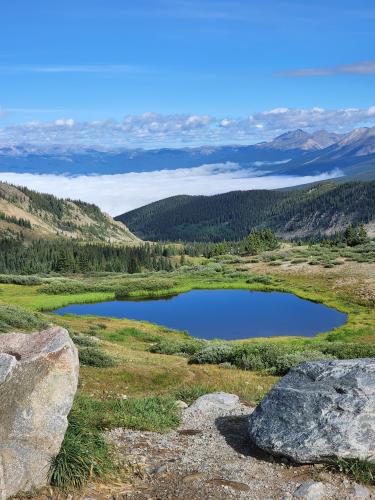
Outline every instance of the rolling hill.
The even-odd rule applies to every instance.
[[[375,229],[375,181],[340,183],[329,182],[291,190],[265,190],[239,191],[211,196],[176,196],[159,201],[121,215],[114,218],[124,223],[138,236],[147,240],[162,241],[209,241],[234,240],[242,238],[254,228],[270,227],[282,238],[300,238],[323,234],[329,235],[342,230],[349,224],[365,223],[372,235]]]
[[[0,183],[0,234],[1,238],[22,236],[24,240],[45,239],[52,239],[58,237],[72,238],[92,242],[131,243],[139,241],[123,224],[115,221],[108,215],[104,213],[95,205],[75,200],[63,200],[51,195],[38,193],[23,187],[18,187],[4,183]]]

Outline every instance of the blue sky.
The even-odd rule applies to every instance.
[[[36,126],[27,138],[30,142],[54,141],[55,134],[48,138],[48,124],[52,129],[57,119],[61,137],[72,143],[77,129],[77,142],[97,142],[100,138],[87,131],[83,135],[81,123],[111,120],[121,124],[125,116],[135,121],[145,113],[154,113],[152,121],[162,121],[166,131],[165,117],[211,117],[213,121],[198,126],[203,142],[233,142],[239,127],[231,133],[211,135],[204,131],[227,119],[241,119],[275,109],[284,109],[310,110],[317,107],[331,113],[328,122],[326,114],[269,126],[260,120],[250,132],[247,128],[239,142],[254,142],[296,126],[339,128],[375,123],[372,114],[366,115],[367,110],[375,105],[374,87],[375,81],[375,7],[373,1],[322,0],[264,0],[260,1],[212,0],[66,0],[62,2],[47,0],[13,0],[2,6],[0,38],[0,128],[14,127],[0,138],[0,142],[21,140],[24,129],[15,127],[25,122],[47,122],[44,127]],[[152,138],[138,133],[128,139],[126,131],[115,143],[153,145]],[[351,108],[361,112],[340,124],[333,111]],[[173,134],[160,135],[154,144],[178,144],[176,129]],[[185,142],[195,144],[198,137],[188,134]],[[111,143],[112,130],[102,140]]]
[[[10,0],[2,4],[0,20],[0,145],[27,143],[39,146],[54,144],[95,145],[103,147],[173,147],[209,144],[249,144],[270,139],[286,131],[301,128],[310,131],[321,129],[345,132],[359,126],[375,126],[375,6],[373,0],[118,0]],[[319,177],[266,177],[260,172],[244,171],[241,166],[225,164],[184,169],[127,174],[77,177],[1,172],[0,179],[43,191],[93,202],[111,213],[116,214],[174,194],[211,194],[238,189],[275,188],[301,184],[341,175],[333,168]]]

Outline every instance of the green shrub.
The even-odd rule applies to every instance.
[[[129,281],[128,283],[121,285],[121,287],[116,290],[115,293],[116,298],[121,298],[126,297],[132,294],[132,293],[141,291],[150,292],[172,289],[174,285],[175,287],[175,282],[169,279],[155,278],[148,278],[146,279],[140,279]]]
[[[334,356],[339,359],[345,359],[368,358],[375,358],[375,345],[368,344],[337,342],[318,342],[313,344],[314,348],[326,354]]]
[[[277,357],[275,364],[275,366],[269,367],[266,369],[269,374],[273,374],[282,376],[288,373],[290,369],[300,364],[308,361],[327,360],[332,360],[337,359],[333,356],[328,354],[324,354],[320,351],[308,350],[303,350],[290,353],[284,353]]]
[[[76,346],[83,347],[96,347],[97,343],[89,337],[85,335],[70,334],[71,338]]]
[[[226,343],[212,343],[209,344],[199,351],[195,353],[190,357],[189,362],[199,364],[218,364],[226,362],[231,362],[233,350],[234,350],[233,345]]]
[[[207,345],[207,341],[200,340],[196,339],[176,340],[161,339],[150,347],[149,351],[153,353],[165,354],[172,355],[187,355],[189,356],[194,354],[198,351],[204,346]]]
[[[37,276],[14,275],[7,275],[3,274],[1,275],[0,276],[0,283],[7,284],[30,285],[38,285],[44,283],[45,279]]]
[[[261,371],[274,375],[284,375],[293,367],[306,361],[336,359],[334,355],[330,353],[324,353],[315,348],[307,349],[300,346],[282,345],[268,343],[256,344],[234,345],[224,344],[210,344],[199,351],[190,357],[189,362],[194,363],[212,363],[216,364],[227,363],[244,370]]]
[[[80,364],[88,366],[103,368],[116,366],[116,360],[110,356],[104,353],[95,347],[88,346],[84,347],[79,346],[79,358]]]
[[[252,276],[246,280],[246,283],[250,284],[253,283],[258,283],[262,284],[269,285],[273,283],[273,279],[271,276],[265,275],[254,275]]]
[[[48,323],[41,319],[40,319],[38,315],[19,307],[6,304],[0,304],[0,332],[8,332],[13,330],[28,331],[33,331],[42,330],[48,327]]]

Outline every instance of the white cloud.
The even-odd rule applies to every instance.
[[[67,73],[87,73],[91,74],[95,73],[104,74],[137,73],[145,71],[144,69],[136,66],[121,64],[98,64],[94,65],[56,65],[52,66],[44,65],[24,65],[0,66],[0,71],[3,72],[40,73],[52,74]]]
[[[38,191],[51,193],[61,197],[68,197],[98,204],[103,209],[113,215],[117,215],[145,204],[178,194],[201,194],[208,195],[237,190],[264,189],[274,189],[328,179],[342,175],[338,170],[316,176],[264,176],[264,172],[249,169],[245,170],[233,163],[205,165],[194,168],[111,175],[69,177],[57,175],[42,175],[9,173],[0,173],[0,180],[9,182],[18,185],[25,185]]]
[[[138,115],[126,115],[122,121],[110,120],[97,120],[89,122],[77,121],[70,117],[63,117],[50,121],[35,120],[30,122],[9,125],[0,129],[0,144],[28,143],[33,144],[75,144],[129,147],[161,147],[190,146],[206,144],[222,144],[226,143],[249,144],[271,139],[277,135],[292,129],[301,128],[312,131],[324,128],[339,132],[345,132],[356,126],[371,125],[375,123],[375,105],[367,109],[349,108],[331,110],[315,107],[310,109],[278,108],[255,113],[246,117],[217,117],[209,115],[175,114],[160,114],[149,112]]]
[[[330,76],[342,74],[349,75],[362,75],[375,74],[375,61],[363,61],[351,64],[334,66],[332,67],[305,68],[286,71],[278,73],[279,76],[290,77],[309,77]]]

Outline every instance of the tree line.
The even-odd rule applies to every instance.
[[[85,244],[79,241],[63,239],[49,240],[36,240],[29,244],[23,242],[21,237],[16,238],[0,238],[0,273],[7,274],[31,274],[56,272],[57,273],[75,273],[98,272],[104,271],[111,272],[136,273],[145,270],[171,270],[173,266],[170,258],[171,249],[166,250],[164,246],[147,244],[136,246],[119,246],[100,244]]]

